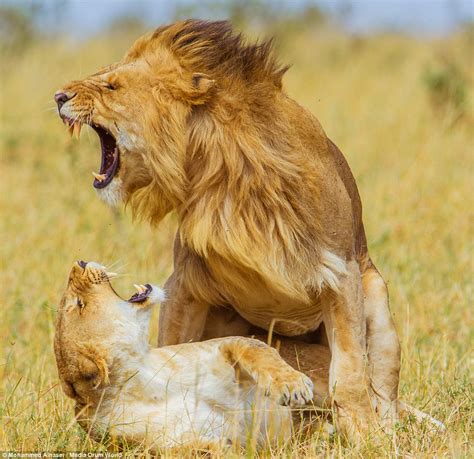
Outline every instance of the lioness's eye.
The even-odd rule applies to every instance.
[[[116,86],[109,82],[108,81],[105,85],[106,88],[110,90],[115,90],[116,88]]]
[[[77,306],[82,310],[84,308],[84,304],[82,300],[79,298],[77,298]]]

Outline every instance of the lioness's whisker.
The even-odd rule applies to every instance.
[[[111,263],[112,264],[106,265],[107,270],[108,269],[111,269],[119,263],[120,263],[123,261],[120,259],[116,261]],[[124,266],[128,263],[124,263],[123,266]]]

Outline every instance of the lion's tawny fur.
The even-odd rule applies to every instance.
[[[331,391],[346,426],[366,427],[373,415],[393,421],[397,418],[396,400],[401,349],[389,311],[386,285],[369,258],[362,219],[362,208],[355,181],[341,151],[329,140],[316,118],[286,94],[281,80],[286,69],[273,58],[271,43],[249,44],[226,22],[187,20],[164,26],[137,41],[119,62],[83,80],[71,83],[63,89],[70,99],[61,109],[61,115],[95,123],[107,129],[115,138],[120,151],[120,169],[110,185],[99,193],[110,203],[123,197],[135,214],[156,224],[173,209],[178,213],[179,227],[176,239],[174,272],[167,284],[169,299],[161,308],[159,343],[163,345],[201,339],[204,335],[223,336],[232,333],[230,326],[212,327],[216,309],[232,308],[243,318],[239,333],[255,326],[289,336],[314,332],[324,322],[333,355],[330,371]],[[362,284],[362,276],[369,270],[374,273]],[[370,342],[369,365],[363,360]],[[367,323],[384,325],[376,331]]]

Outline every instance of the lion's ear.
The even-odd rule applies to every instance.
[[[192,79],[193,89],[198,92],[202,94],[207,93],[211,88],[215,86],[215,80],[208,78],[208,76],[202,73],[194,73],[192,77]]]
[[[188,96],[191,102],[195,105],[199,105],[205,103],[209,99],[211,91],[215,86],[215,80],[210,79],[208,76],[202,73],[195,73],[192,75],[191,86],[191,91],[189,91]]]

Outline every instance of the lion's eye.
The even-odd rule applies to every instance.
[[[79,298],[77,298],[77,306],[82,310],[84,308],[84,304],[82,300]]]
[[[106,84],[105,82],[105,87],[110,90],[115,90],[116,88],[117,87],[113,84],[109,82],[107,82]]]

